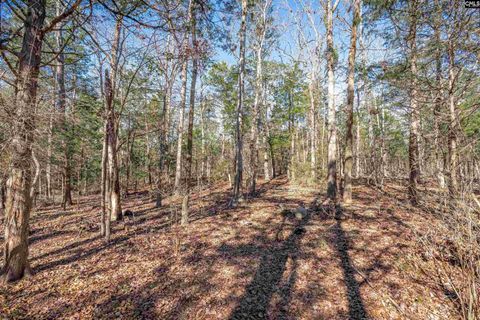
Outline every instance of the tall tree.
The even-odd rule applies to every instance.
[[[235,112],[236,117],[235,128],[236,143],[235,148],[235,176],[233,188],[233,196],[231,202],[231,206],[236,206],[242,197],[243,165],[243,135],[242,131],[243,127],[243,115],[244,93],[245,63],[246,30],[247,10],[247,0],[241,0],[241,21],[239,37],[240,46],[239,49],[239,61],[238,92],[237,106]]]
[[[32,145],[34,140],[35,122],[35,111],[38,83],[38,77],[41,61],[41,53],[43,41],[46,33],[50,31],[60,22],[72,14],[80,4],[81,0],[77,0],[67,9],[52,19],[48,24],[44,25],[46,13],[46,0],[28,0],[26,4],[26,13],[23,23],[23,37],[21,50],[18,54],[18,69],[16,73],[16,107],[14,121],[14,135],[11,145],[11,159],[10,170],[7,185],[7,190],[5,216],[5,230],[4,265],[2,271],[7,281],[11,281],[19,279],[30,272],[28,257],[28,244],[29,224],[32,201],[31,193],[32,179],[31,164],[33,160],[32,155]]]
[[[419,12],[418,11],[418,0],[413,0],[408,2],[408,13],[409,29],[407,37],[407,41],[409,50],[409,57],[411,82],[410,93],[410,125],[409,146],[408,150],[409,154],[409,184],[408,189],[410,202],[415,206],[418,202],[418,193],[417,186],[420,173],[419,164],[419,149],[418,145],[419,123],[419,117],[417,83],[417,47],[416,43],[417,39],[417,25]]]
[[[332,0],[327,0],[325,6],[326,40],[326,44],[328,84],[327,94],[328,96],[328,114],[327,118],[328,132],[327,166],[327,195],[330,200],[335,200],[337,191],[337,143],[336,120],[336,112],[334,99],[335,89],[335,73],[336,55],[334,46],[333,29],[333,15],[338,5],[339,0],[337,0],[332,7]]]
[[[352,200],[352,180],[353,158],[353,115],[355,70],[356,45],[357,37],[357,27],[360,21],[360,0],[353,0],[353,12],[349,51],[348,62],[347,93],[347,102],[346,111],[347,115],[345,149],[344,180],[343,201],[349,204]]]
[[[67,205],[72,205],[71,184],[71,157],[69,132],[69,128],[67,120],[65,81],[65,58],[63,52],[63,31],[62,33],[63,23],[60,23],[56,32],[56,43],[58,52],[57,54],[55,76],[55,82],[57,91],[56,94],[56,108],[60,115],[60,120],[58,124],[62,132],[62,146],[64,155],[63,174],[64,183],[62,203],[62,207],[65,209]],[[56,7],[57,15],[60,15],[62,11],[62,1],[57,0]]]
[[[191,32],[191,51],[193,55],[192,60],[192,74],[190,92],[188,123],[187,142],[185,174],[186,181],[185,182],[185,186],[182,204],[182,211],[181,224],[185,226],[188,222],[188,211],[190,186],[192,175],[193,147],[193,131],[195,107],[195,98],[198,67],[198,51],[196,33],[196,14],[197,4],[196,0],[192,0],[190,8],[190,21],[189,25]]]
[[[457,35],[455,33],[460,31],[457,26],[457,16],[459,13],[459,1],[452,1],[453,22],[450,28],[447,46],[448,60],[448,105],[449,117],[448,148],[449,172],[448,187],[451,199],[454,205],[458,190],[458,181],[457,177],[458,165],[457,142],[458,126],[457,111],[455,91],[456,91],[456,80],[458,76],[455,60],[456,42]]]
[[[259,3],[258,3],[260,19],[257,20],[256,31],[255,33],[257,36],[255,47],[256,60],[255,93],[252,114],[253,119],[251,127],[250,148],[251,155],[250,160],[250,194],[254,195],[256,191],[256,185],[258,161],[258,150],[259,142],[258,133],[260,126],[261,119],[259,110],[262,103],[263,75],[263,55],[264,45],[266,38],[268,23],[268,14],[271,4],[271,0],[265,0]]]
[[[175,180],[174,184],[175,192],[177,195],[181,194],[181,190],[182,186],[181,184],[182,176],[182,159],[183,141],[184,127],[185,115],[186,101],[187,87],[188,67],[189,61],[188,52],[189,40],[190,32],[189,34],[191,19],[192,21],[192,8],[194,0],[190,0],[189,3],[187,20],[185,24],[186,26],[183,39],[181,51],[183,55],[182,60],[181,85],[180,99],[180,109],[178,131],[176,162]]]

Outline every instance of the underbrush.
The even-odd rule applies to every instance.
[[[433,267],[424,272],[444,293],[448,297],[455,303],[460,317],[466,320],[480,320],[480,204],[472,188],[465,188],[454,198],[449,196],[447,190],[430,190],[423,195],[422,203],[424,208],[434,218],[440,221],[430,228],[423,234],[418,234],[418,239],[422,247],[423,259],[432,263]],[[466,182],[463,186],[469,186]]]

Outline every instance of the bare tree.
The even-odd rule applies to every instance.
[[[64,190],[62,202],[62,207],[65,209],[67,205],[72,205],[71,185],[70,144],[68,133],[68,125],[66,117],[66,103],[65,80],[65,60],[63,52],[63,31],[62,33],[63,24],[60,23],[56,32],[56,43],[58,52],[56,62],[55,79],[57,91],[56,94],[56,108],[60,115],[60,120],[58,124],[62,131],[63,136],[62,139],[62,146],[64,154],[63,179],[64,177]],[[56,5],[57,15],[60,15],[62,10],[62,5],[61,1],[57,1]]]
[[[242,197],[241,193],[243,172],[243,158],[242,154],[243,150],[243,135],[242,131],[243,123],[243,110],[245,67],[245,56],[246,34],[247,6],[247,0],[241,0],[241,22],[239,38],[240,45],[239,52],[239,66],[238,89],[238,98],[236,110],[236,135],[235,158],[235,176],[233,188],[233,197],[231,201],[231,206],[236,206],[241,198]]]
[[[409,153],[409,187],[408,185],[410,203],[415,206],[418,202],[418,193],[417,186],[420,173],[419,166],[419,150],[418,145],[419,123],[418,97],[417,90],[417,48],[416,44],[417,36],[418,2],[417,0],[413,0],[408,3],[409,21],[409,30],[407,38],[409,49],[410,71],[412,79],[411,80],[412,83],[410,89],[410,118]]]
[[[182,211],[181,224],[185,226],[188,222],[188,209],[190,186],[192,175],[193,142],[193,127],[194,123],[195,101],[196,86],[198,70],[198,49],[196,41],[196,14],[197,4],[196,0],[192,0],[190,7],[190,21],[189,26],[191,30],[191,40],[193,57],[192,58],[192,75],[190,91],[189,111],[188,120],[187,145],[186,155],[185,178],[186,176],[185,186],[182,204]]]
[[[350,45],[348,60],[347,95],[347,107],[346,105],[347,120],[346,124],[347,128],[345,146],[344,177],[343,201],[349,204],[352,200],[352,180],[353,158],[353,115],[354,93],[355,63],[356,50],[357,32],[357,27],[360,21],[359,6],[360,8],[360,0],[353,0],[353,12],[351,32]]]
[[[333,15],[338,5],[339,0],[337,0],[333,6],[331,0],[327,0],[324,9],[325,13],[326,33],[326,44],[328,83],[328,88],[327,92],[328,96],[328,114],[327,118],[328,132],[327,167],[328,167],[327,186],[327,195],[330,200],[335,200],[337,192],[337,159],[336,155],[337,151],[337,143],[336,122],[335,118],[336,112],[334,100],[335,90],[335,52],[333,36]]]
[[[182,44],[183,61],[182,68],[181,76],[180,109],[178,131],[176,161],[175,182],[174,186],[175,192],[178,196],[181,192],[182,168],[182,157],[184,125],[185,117],[186,98],[187,86],[187,82],[189,58],[187,54],[188,43],[189,39],[189,28],[187,27],[184,36]],[[190,0],[189,5],[187,22],[186,22],[188,27],[192,20],[192,12],[193,0]]]
[[[251,128],[250,147],[251,156],[250,161],[250,194],[254,195],[256,191],[256,185],[258,161],[258,146],[259,144],[258,133],[260,126],[260,116],[259,109],[263,101],[261,101],[263,96],[262,91],[263,87],[262,83],[263,79],[263,53],[266,37],[268,25],[268,14],[272,0],[264,0],[263,2],[258,4],[260,18],[256,28],[256,33],[257,37],[255,45],[256,63],[255,90],[255,95],[252,113],[253,119]]]

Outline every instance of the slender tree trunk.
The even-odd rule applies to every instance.
[[[254,195],[256,191],[257,165],[258,157],[258,132],[260,124],[259,108],[261,103],[262,75],[262,60],[263,38],[257,48],[256,53],[257,58],[256,63],[255,95],[253,107],[253,122],[251,128],[250,150],[251,154],[250,164],[251,168],[250,179],[251,179],[250,192],[251,195]]]
[[[105,69],[104,89],[105,105],[105,145],[103,151],[105,152],[106,158],[103,159],[105,167],[105,178],[105,184],[104,191],[106,195],[105,203],[108,204],[108,209],[104,217],[105,231],[105,238],[107,242],[110,240],[111,228],[110,220],[118,220],[122,219],[119,171],[117,160],[118,147],[117,140],[118,129],[116,123],[116,115],[114,103],[116,88],[116,79],[121,32],[123,21],[123,16],[117,17],[114,37],[111,52],[112,52],[110,62],[111,74]]]
[[[104,133],[102,150],[101,173],[101,205],[102,209],[101,214],[100,228],[100,232],[101,236],[106,236],[108,239],[110,231],[110,228],[108,228],[108,238],[107,235],[106,220],[107,214],[107,178],[108,180],[107,172],[108,150],[108,138],[107,127],[108,129],[107,121],[108,111],[105,103],[104,118],[104,125],[103,127]],[[103,77],[103,75],[100,76]]]
[[[322,170],[322,174],[323,176],[324,168],[326,168],[325,157],[325,145],[326,125],[326,119],[327,115],[325,113],[322,118],[321,125],[321,134],[320,145],[321,155],[320,155],[322,162],[322,167],[321,165]]]
[[[448,187],[453,205],[458,192],[458,182],[457,173],[459,169],[457,149],[457,123],[458,123],[456,106],[455,95],[455,81],[456,77],[455,72],[455,51],[453,40],[450,39],[448,45],[449,67],[449,76],[448,80],[449,86],[448,98],[449,112],[449,131],[448,135],[449,161],[449,172]],[[454,35],[450,35],[451,38]]]
[[[347,89],[347,104],[346,109],[347,115],[347,127],[345,148],[344,177],[344,186],[343,201],[346,203],[351,203],[352,199],[352,179],[353,157],[353,131],[352,133],[353,122],[354,86],[355,64],[357,33],[357,27],[360,18],[359,13],[359,7],[360,3],[359,0],[353,0],[353,20],[352,24],[349,54],[348,60],[349,62],[348,68]]]
[[[337,146],[336,121],[335,117],[336,115],[336,111],[334,101],[334,95],[335,77],[334,73],[335,65],[333,31],[333,10],[331,0],[327,1],[326,17],[327,37],[326,36],[327,46],[328,94],[328,138],[327,161],[328,170],[327,187],[327,195],[330,200],[335,200],[337,192],[337,165],[336,150]]]
[[[24,26],[24,32],[21,51],[19,55],[16,106],[14,122],[14,136],[11,143],[11,162],[7,184],[6,206],[4,224],[5,235],[4,248],[4,264],[2,272],[8,282],[19,279],[30,272],[28,260],[28,247],[29,221],[32,202],[30,191],[32,179],[31,165],[32,157],[32,144],[34,139],[35,121],[35,110],[39,69],[41,60],[41,49],[44,35],[42,29],[45,17],[45,0],[30,0],[28,2]]]
[[[158,152],[159,160],[159,172],[155,182],[156,190],[156,207],[158,208],[162,206],[162,200],[165,186],[168,182],[168,163],[167,165],[168,145],[169,119],[171,101],[172,87],[171,83],[167,81],[167,82],[163,99],[163,106],[162,115],[160,123],[160,131],[159,140],[160,140]],[[151,174],[149,174],[149,181],[151,181]]]
[[[267,136],[265,135],[263,135],[262,140],[262,144],[264,149],[263,156],[264,181],[269,181],[270,179],[269,157],[268,154],[268,145]]]
[[[250,194],[254,195],[256,191],[256,185],[258,161],[259,156],[258,152],[259,140],[258,134],[260,129],[261,119],[259,110],[263,102],[263,96],[262,92],[263,86],[263,48],[267,30],[269,8],[271,4],[271,0],[266,0],[263,2],[262,13],[262,17],[259,23],[260,28],[257,29],[259,37],[256,49],[256,67],[255,90],[255,95],[253,107],[253,122],[251,128],[251,132],[250,147],[251,157],[250,161],[251,169],[250,177],[251,181],[250,190]]]
[[[36,205],[37,187],[38,180],[40,173],[40,165],[38,160],[33,150],[32,151],[32,159],[35,166],[35,172],[33,176],[33,180],[31,185],[30,194],[31,199],[32,197],[33,203],[33,207],[37,206]]]
[[[192,75],[190,93],[188,123],[187,144],[185,173],[186,179],[182,204],[182,209],[181,224],[184,225],[188,224],[188,212],[189,200],[190,186],[192,175],[193,142],[193,130],[195,106],[195,100],[196,84],[198,69],[198,56],[196,52],[196,19],[195,15],[196,5],[196,0],[192,0],[190,12],[190,17],[191,39],[193,56],[192,61]]]
[[[117,220],[121,220],[122,216],[121,205],[120,184],[119,177],[118,158],[117,137],[117,129],[115,125],[115,113],[113,105],[113,99],[106,103],[109,105],[109,111],[107,119],[108,147],[108,167],[110,186],[109,194],[110,202],[110,219],[115,221]],[[105,81],[108,82],[109,80]]]
[[[247,5],[247,0],[242,0],[242,11],[240,33],[240,50],[238,86],[238,98],[236,110],[236,136],[235,159],[236,169],[233,190],[233,197],[231,203],[232,206],[236,206],[239,201],[242,197],[241,192],[243,176],[243,158],[242,154],[243,148],[243,135],[242,131],[243,123],[243,110],[245,66],[245,57],[246,35]]]
[[[200,177],[203,182],[204,177],[205,179],[207,168],[207,163],[208,161],[206,151],[205,130],[206,132],[205,123],[205,110],[203,100],[203,98],[201,98],[201,105],[200,103],[201,112],[200,110],[201,116],[200,120],[201,122],[201,170]]]
[[[187,55],[188,47],[189,35],[186,31],[182,47],[184,54],[182,66],[181,81],[182,85],[180,95],[180,113],[179,118],[177,147],[176,162],[176,166],[174,188],[177,195],[181,194],[182,164],[182,154],[183,140],[184,122],[184,118],[186,103],[187,79],[187,75],[189,59]],[[191,16],[193,1],[194,0],[190,0],[189,9],[188,23],[190,23],[192,17]]]
[[[180,108],[178,131],[177,147],[176,160],[175,183],[174,185],[175,193],[178,194],[180,193],[181,183],[182,156],[183,136],[185,106],[187,81],[187,76],[188,60],[184,60],[182,67],[182,72],[181,77],[182,87],[180,95],[181,95]]]
[[[264,179],[265,181],[269,181],[271,179],[271,175],[269,159],[269,153],[270,147],[269,140],[270,136],[268,120],[268,105],[265,103],[265,119],[263,125],[264,132],[263,135],[264,158]],[[264,94],[266,94],[266,90],[264,90]],[[266,102],[266,99],[263,99],[263,101]]]
[[[311,178],[316,182],[316,137],[317,139],[316,133],[317,131],[315,117],[315,104],[316,106],[315,97],[315,90],[314,90],[316,83],[315,70],[312,70],[310,76],[309,93],[310,99],[309,120],[310,124],[309,131],[310,158]]]
[[[419,116],[417,90],[417,54],[416,43],[418,4],[417,0],[409,1],[410,11],[410,24],[409,29],[408,44],[410,48],[410,68],[411,76],[410,103],[410,125],[409,148],[409,185],[408,187],[410,203],[415,206],[418,202],[418,194],[417,185],[420,172],[419,169],[419,153],[418,144],[419,122]]]
[[[64,60],[64,56],[62,52],[60,52],[57,56],[56,64],[55,79],[57,91],[56,96],[56,108],[60,115],[59,127],[62,129],[62,146],[64,154],[64,163],[63,172],[65,183],[64,191],[62,201],[62,206],[64,210],[67,205],[72,205],[71,184],[71,174],[70,157],[71,150],[70,143],[69,130],[67,120],[65,81]],[[56,33],[56,44],[59,51],[62,51],[63,47],[63,37],[62,32],[63,24],[60,24]],[[57,0],[56,9],[58,16],[63,12],[61,1]]]
[[[150,147],[150,134],[149,130],[150,130],[148,121],[146,115],[144,116],[145,126],[145,138],[146,150],[145,154],[146,162],[146,167],[145,169],[148,175],[147,177],[148,181],[147,181],[150,188],[152,185],[152,165]]]
[[[360,96],[358,90],[357,92],[357,110],[356,114],[355,135],[355,177],[359,179],[360,173],[360,162],[361,154],[360,150],[361,150],[360,146],[361,142],[360,131]]]
[[[46,177],[46,195],[48,199],[52,199],[52,180],[51,176],[52,168],[52,149],[53,127],[53,115],[51,114],[49,118],[48,140],[47,153]]]
[[[108,168],[110,185],[109,196],[110,207],[109,218],[111,220],[121,220],[122,216],[120,182],[118,162],[118,136],[117,115],[115,110],[114,101],[116,93],[116,84],[118,63],[120,46],[120,40],[123,21],[123,16],[118,16],[117,18],[112,50],[112,55],[110,63],[111,68],[111,72],[110,76],[106,71],[105,80],[105,92],[107,111],[108,109],[107,115],[108,153]]]

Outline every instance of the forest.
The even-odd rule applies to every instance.
[[[480,1],[446,0],[0,0],[0,229],[0,319],[451,319],[480,320]]]

